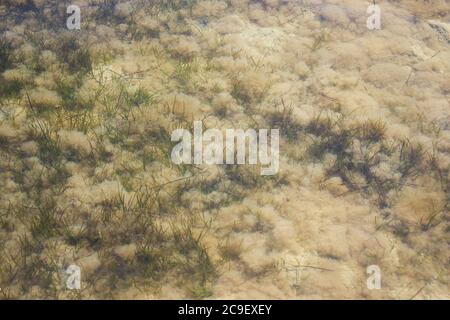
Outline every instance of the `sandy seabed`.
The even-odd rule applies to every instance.
[[[85,1],[7,0],[0,3],[0,298],[27,299],[173,299],[177,298],[218,299],[449,299],[450,231],[450,1],[376,1],[381,9],[381,31],[366,28],[368,0],[253,0]],[[275,176],[261,176],[258,165],[175,165],[171,160],[171,133],[177,128],[191,129],[193,122],[202,120],[205,128],[229,129],[275,128],[280,130],[280,170]],[[67,290],[66,267],[77,264],[81,270],[81,290]],[[75,4],[81,8],[81,30],[67,30],[67,5]],[[376,265],[381,273],[381,289],[369,290],[367,268]]]

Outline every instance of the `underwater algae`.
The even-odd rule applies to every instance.
[[[87,1],[15,0],[0,3],[0,298],[10,299],[449,299],[450,99],[450,4],[448,0],[412,1],[376,1],[380,8],[381,27],[367,28],[368,8],[373,1],[341,0],[195,0],[143,1],[95,0]],[[279,165],[274,175],[261,175],[262,163],[245,161],[216,163],[174,162],[170,156],[176,144],[170,137],[177,130],[193,131],[196,124],[225,135],[226,130],[279,130]],[[369,285],[370,269],[381,272],[381,285],[375,289]],[[80,270],[81,278],[74,288],[69,285],[67,270]],[[72,18],[79,7],[80,28]]]

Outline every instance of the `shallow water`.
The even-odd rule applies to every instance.
[[[74,1],[80,10],[80,30],[76,26],[77,13],[58,1],[18,0],[0,4],[0,236],[0,298],[89,298],[364,299],[449,299],[448,253],[450,169],[450,4],[448,0],[379,2],[381,25],[368,24],[370,2],[350,0],[260,1]],[[279,169],[275,175],[261,175],[261,162],[239,164],[238,160],[210,165],[196,161],[195,141],[189,163],[177,164],[173,162],[173,132],[179,128],[195,134],[194,121],[202,121],[203,129],[233,130],[280,130]],[[66,270],[81,270],[80,290],[72,290],[75,283]],[[381,284],[374,274],[380,272]]]

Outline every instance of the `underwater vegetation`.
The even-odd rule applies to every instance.
[[[207,299],[332,299],[449,299],[450,165],[450,5],[448,0],[422,1],[381,1],[382,30],[367,30],[367,2],[352,0],[170,0],[166,1],[88,0],[67,1],[45,0],[8,0],[0,2],[0,299],[143,299],[182,298]],[[280,134],[280,164],[276,175],[262,176],[260,165],[222,164],[218,165],[174,164],[171,159],[173,130],[192,130],[195,121],[201,121],[205,129],[278,129]],[[81,289],[68,290],[65,271],[70,264],[81,267]],[[381,290],[366,288],[367,266],[378,265],[382,273]],[[67,29],[67,6],[76,4],[81,10],[80,30]],[[292,279],[291,268],[299,269],[300,278]]]

